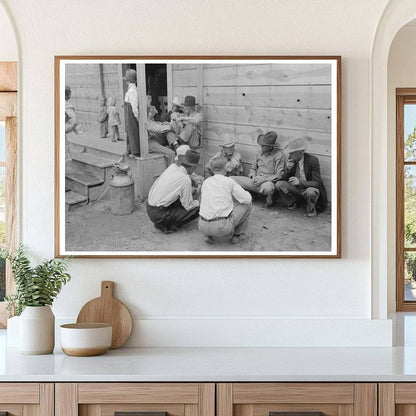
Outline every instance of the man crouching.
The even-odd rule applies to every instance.
[[[178,155],[178,160],[167,168],[154,183],[150,190],[146,206],[148,215],[150,219],[154,224],[155,228],[165,233],[171,233],[176,231],[184,225],[197,218],[199,214],[199,201],[192,198],[192,184],[190,176],[198,164],[200,155],[196,151],[189,150],[183,155]]]
[[[316,217],[317,212],[322,212],[326,209],[327,201],[326,191],[321,176],[319,161],[317,157],[306,152],[306,143],[304,138],[297,138],[288,143],[286,150],[289,156],[287,163],[287,170],[282,180],[276,183],[276,188],[283,202],[288,208],[291,211],[296,208],[298,203],[306,202],[306,215],[309,217]]]
[[[277,132],[271,131],[264,134],[260,134],[257,139],[257,143],[261,146],[261,150],[256,156],[255,162],[252,166],[248,177],[242,176],[232,176],[232,178],[246,190],[252,192],[258,193],[266,196],[266,200],[264,206],[267,208],[273,204],[273,195],[275,191],[275,183],[283,178],[285,171],[285,158],[277,139]]]
[[[252,199],[250,193],[246,191],[232,179],[226,176],[226,160],[223,158],[215,158],[211,164],[211,168],[214,175],[206,179],[202,184],[199,229],[205,236],[205,242],[209,244],[215,243],[214,237],[227,237],[231,239],[231,243],[235,244],[244,239],[252,206],[251,203]]]

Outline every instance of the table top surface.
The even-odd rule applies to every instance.
[[[7,382],[156,382],[248,382],[292,382],[381,381],[416,381],[416,347],[378,348],[123,348],[109,351],[102,356],[90,357],[67,357],[60,349],[56,349],[54,354],[46,355],[22,355],[14,348],[7,348],[5,331],[0,331],[0,381]]]

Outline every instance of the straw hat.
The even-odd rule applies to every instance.
[[[181,101],[179,97],[175,96],[172,101],[172,103],[175,107],[176,106],[182,107]]]
[[[304,138],[300,137],[295,139],[294,139],[287,144],[285,150],[289,153],[296,152],[294,151],[306,150],[306,144]]]
[[[189,145],[180,145],[176,150],[176,155],[175,160],[178,160],[180,155],[184,156],[189,149],[190,151],[190,149]]]
[[[221,135],[223,142],[223,143],[218,146],[225,147],[231,147],[235,145],[238,141],[239,140],[235,138],[230,135],[230,134],[225,133]]]

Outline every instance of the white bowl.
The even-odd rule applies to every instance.
[[[60,330],[61,348],[67,355],[76,356],[90,356],[103,354],[111,347],[112,337],[112,327],[110,324],[100,323],[75,323],[71,324],[61,325]]]

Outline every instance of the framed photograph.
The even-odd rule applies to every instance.
[[[55,199],[56,256],[97,257],[166,257],[219,258],[312,257],[339,258],[341,254],[341,58],[337,56],[180,56],[176,57],[142,56],[56,56],[55,61],[55,160],[56,164]]]

